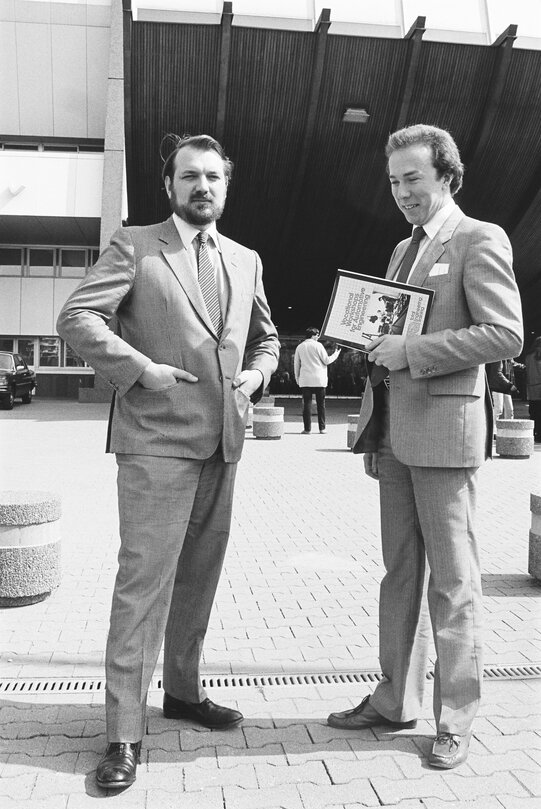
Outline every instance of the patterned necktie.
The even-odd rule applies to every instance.
[[[419,248],[420,240],[426,235],[424,229],[421,227],[415,227],[411,239],[410,243],[404,255],[397,275],[394,280],[402,283],[406,283],[410,272],[416,258]]]
[[[199,243],[198,258],[198,277],[199,283],[208,314],[215,328],[216,333],[220,338],[223,328],[223,323],[215,276],[215,270],[210,257],[207,245],[208,233],[204,232],[199,232],[197,238]]]
[[[415,227],[410,242],[402,260],[398,273],[393,280],[403,283],[407,282],[408,277],[417,255],[420,242],[426,234],[422,227]],[[370,381],[373,388],[382,382],[385,382],[388,388],[388,369],[384,366],[379,366],[373,365],[370,371]]]

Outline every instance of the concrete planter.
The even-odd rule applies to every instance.
[[[527,419],[498,419],[495,421],[496,431],[496,453],[503,458],[511,458],[515,459],[528,458],[533,454],[534,448],[534,442],[533,431],[534,421]]]
[[[38,491],[0,491],[0,606],[21,606],[38,602],[46,598],[60,583],[60,536],[58,528],[58,521],[61,515],[60,499],[50,492]]]
[[[347,448],[352,449],[354,444],[357,427],[358,419],[359,418],[358,414],[349,414],[347,418],[348,418],[347,431]]]
[[[284,407],[274,407],[257,405],[254,407],[253,420],[253,433],[256,438],[261,439],[281,439],[284,432]]]
[[[532,576],[541,582],[541,494],[537,493],[531,493],[530,507],[531,513],[531,528],[529,534],[529,543],[528,572]]]

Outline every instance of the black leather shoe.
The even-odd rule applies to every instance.
[[[109,743],[104,756],[99,763],[96,772],[96,779],[99,786],[103,788],[112,789],[122,788],[133,784],[136,779],[136,771],[137,765],[140,761],[141,741],[136,743],[120,742]]]
[[[411,729],[415,728],[417,724],[417,720],[413,720],[406,722],[396,722],[388,719],[377,712],[369,703],[369,696],[366,696],[359,705],[352,709],[344,712],[331,713],[327,719],[328,725],[337,728],[351,729],[356,730],[378,726],[389,726],[399,729]]]
[[[233,727],[239,724],[244,718],[240,712],[215,704],[208,698],[199,703],[190,703],[179,700],[166,693],[164,693],[163,710],[164,717],[172,719],[185,719],[192,720],[210,729],[224,729]]]

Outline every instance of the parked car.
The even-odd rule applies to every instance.
[[[35,372],[28,367],[21,355],[2,351],[0,354],[0,402],[4,409],[12,409],[15,398],[21,398],[23,403],[28,404],[32,401],[32,392],[36,386],[36,377]]]

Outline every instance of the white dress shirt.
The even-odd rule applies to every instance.
[[[451,197],[450,201],[440,208],[428,222],[422,226],[425,232],[425,236],[421,239],[416,257],[409,274],[406,283],[409,282],[411,275],[420,259],[430,243],[435,237],[443,225],[452,213],[457,205]],[[401,268],[399,267],[395,276],[395,278]]]
[[[215,270],[215,276],[222,315],[222,319],[225,319],[229,295],[227,280],[223,265],[220,242],[215,221],[205,230],[208,234],[207,249],[210,258]],[[174,212],[173,219],[181,240],[187,252],[195,279],[198,280],[198,251],[199,247],[197,237],[201,229],[185,221]]]

